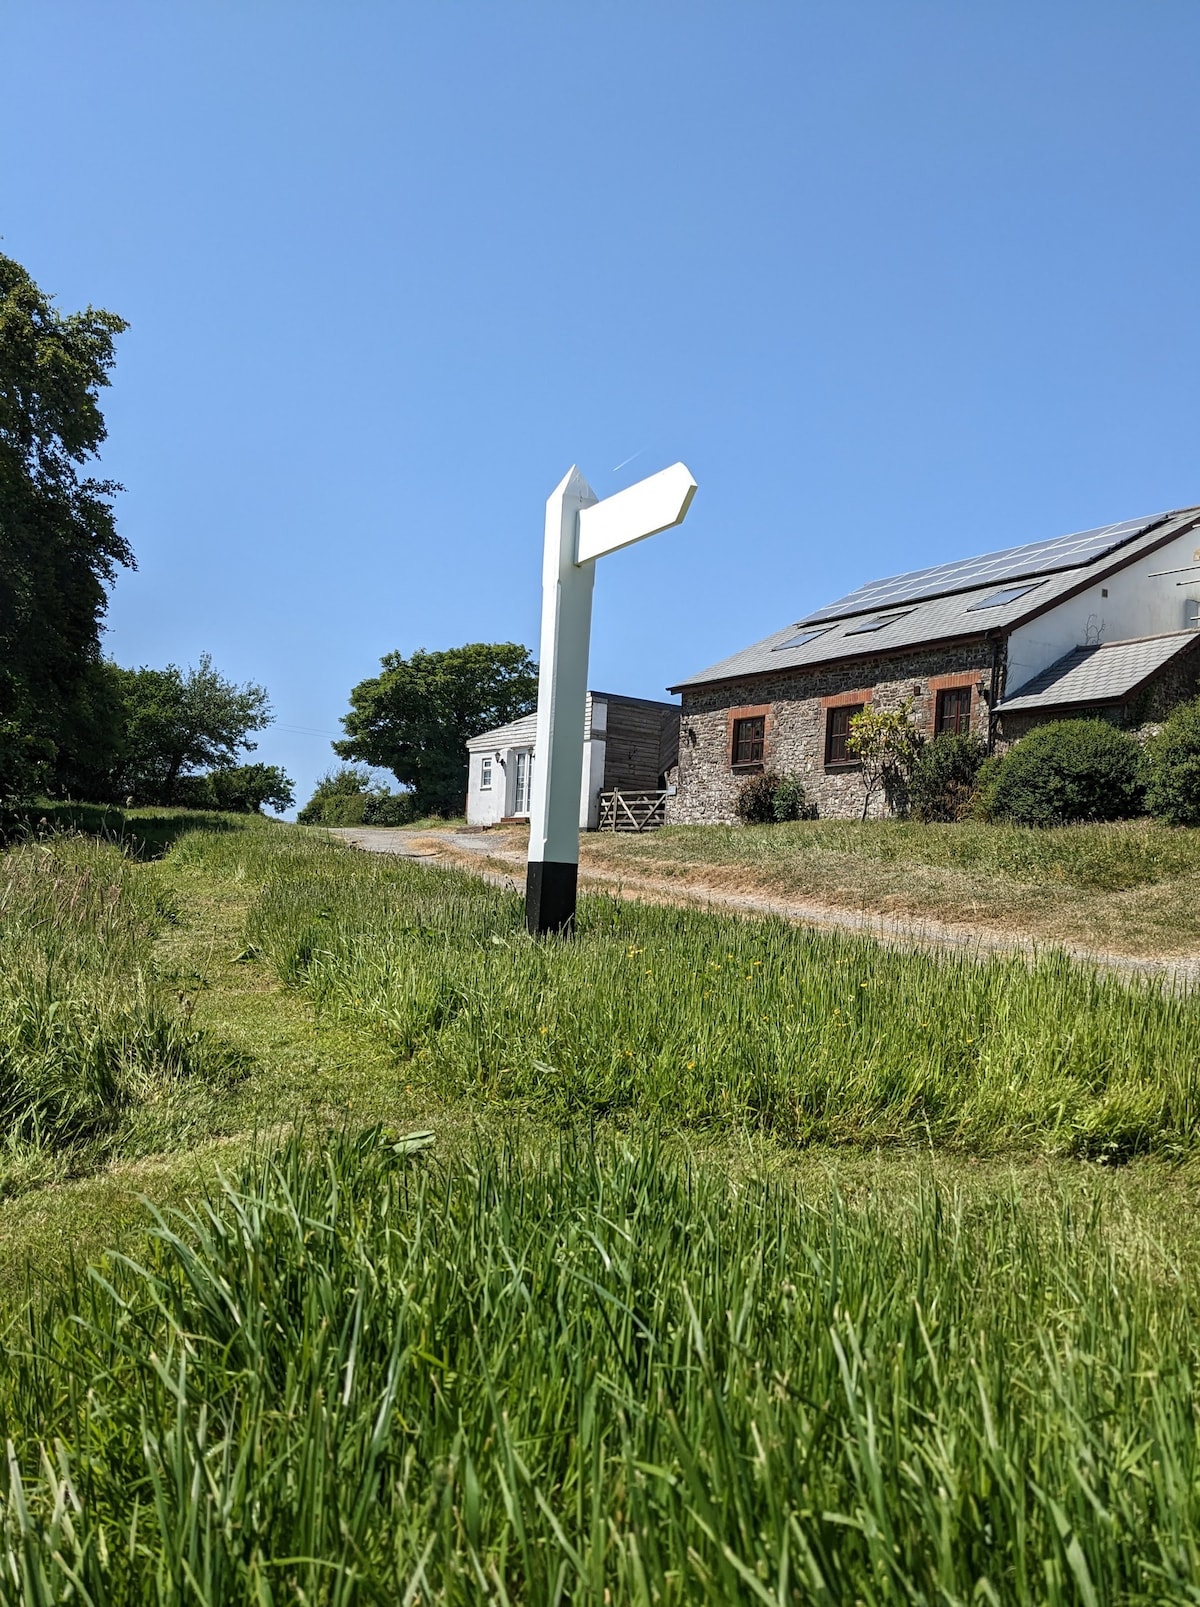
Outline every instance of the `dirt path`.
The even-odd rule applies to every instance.
[[[926,917],[916,921],[869,910],[839,907],[711,887],[700,878],[663,880],[634,873],[580,865],[580,885],[635,899],[762,916],[775,916],[820,930],[835,930],[870,936],[884,943],[982,956],[998,953],[1035,954],[1059,949],[1077,960],[1125,975],[1158,978],[1170,985],[1190,989],[1200,983],[1200,958],[1140,958],[1060,943],[1050,943]],[[525,855],[487,832],[362,828],[331,828],[329,833],[363,850],[466,869],[498,885],[524,885]]]

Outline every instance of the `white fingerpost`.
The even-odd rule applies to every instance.
[[[569,933],[574,925],[578,872],[579,828],[594,559],[682,522],[697,488],[685,465],[678,463],[601,502],[574,466],[549,497],[546,510],[539,687],[526,892],[526,924],[532,934]]]

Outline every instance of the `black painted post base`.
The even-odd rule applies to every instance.
[[[527,867],[526,906],[526,927],[534,936],[555,935],[570,936],[574,928],[577,892],[578,866],[574,863],[530,861]]]

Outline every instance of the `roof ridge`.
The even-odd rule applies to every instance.
[[[1093,644],[1078,644],[1083,647],[1102,648],[1110,648],[1158,640],[1163,640],[1178,636],[1195,636],[1199,634],[1195,628],[1186,627],[1175,631],[1149,633],[1144,635],[1098,642]]]

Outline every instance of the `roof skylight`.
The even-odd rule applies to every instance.
[[[1036,581],[1027,584],[1003,588],[970,605],[969,611],[973,611],[1004,606],[1017,600],[1038,587],[1044,582]]]
[[[876,632],[907,617],[914,610],[908,609],[900,612],[872,617],[848,629],[846,635],[862,634]]]
[[[779,651],[798,648],[830,632],[832,626],[823,626],[818,628],[803,630],[798,634],[781,643],[776,645],[773,651]]]

